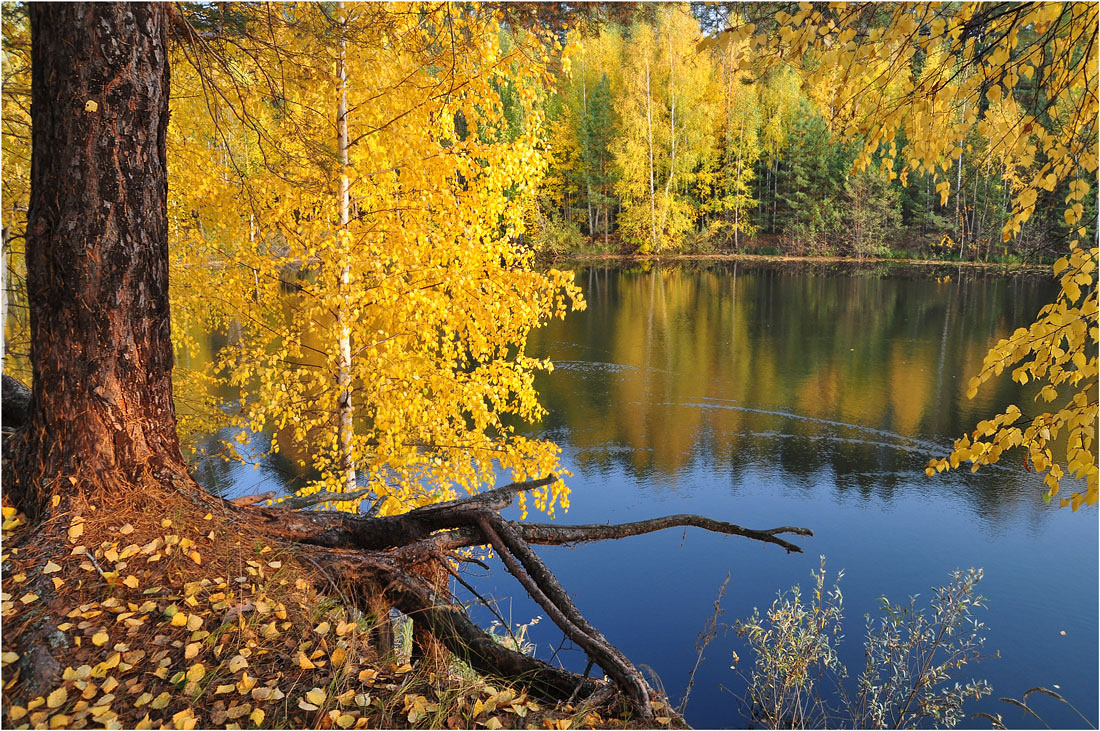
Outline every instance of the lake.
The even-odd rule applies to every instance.
[[[996,467],[925,477],[927,459],[946,454],[954,438],[1011,402],[1028,411],[1035,392],[1003,378],[968,401],[965,388],[992,342],[1027,324],[1056,291],[1050,277],[950,266],[701,262],[681,265],[585,266],[575,269],[589,307],[536,332],[526,352],[557,364],[538,384],[548,416],[525,432],[560,444],[572,491],[569,512],[556,520],[571,523],[625,522],[677,513],[696,513],[757,529],[788,525],[811,528],[815,537],[795,537],[806,553],[788,555],[780,547],[688,528],[572,548],[537,549],[589,619],[635,662],[654,671],[675,704],[680,700],[697,657],[696,640],[712,613],[720,584],[730,576],[720,621],[728,624],[770,604],[778,592],[798,582],[807,587],[822,555],[831,577],[843,568],[846,629],[840,655],[854,676],[863,668],[864,614],[875,611],[881,594],[898,603],[946,582],[953,568],[983,567],[987,651],[1001,655],[966,667],[959,679],[986,678],[995,694],[967,709],[1003,714],[1010,728],[1034,725],[997,697],[1018,697],[1035,685],[1054,687],[1096,722],[1098,679],[1098,520],[1095,506],[1075,513],[1043,504],[1041,481],[1013,454]],[[696,675],[685,717],[696,728],[744,725],[743,697],[751,656],[736,633],[726,631],[707,647]],[[480,593],[494,596],[514,624],[545,614],[497,562],[489,575],[471,575]],[[198,464],[198,476],[217,492],[251,493],[259,480],[281,480],[278,464],[260,471]],[[562,636],[545,618],[530,630],[539,657],[550,658]],[[1053,727],[1080,727],[1083,721],[1059,702],[1033,703]],[[586,665],[583,653],[565,646],[555,657],[578,672]],[[487,626],[492,616],[475,609],[474,615]],[[980,718],[964,725],[989,728]]]

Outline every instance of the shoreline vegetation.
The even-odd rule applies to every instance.
[[[1015,261],[977,261],[944,259],[870,256],[860,258],[852,256],[764,254],[732,252],[714,253],[689,253],[677,252],[657,254],[634,253],[566,253],[554,256],[550,260],[560,263],[624,262],[680,262],[699,261],[773,263],[799,263],[888,264],[930,266],[955,266],[982,269],[999,269],[1038,272],[1050,271],[1050,264]]]

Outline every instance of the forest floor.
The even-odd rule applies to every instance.
[[[537,702],[521,685],[508,685],[478,675],[458,662],[413,664],[400,649],[383,655],[372,643],[370,620],[349,609],[341,585],[318,592],[316,578],[321,569],[260,534],[246,534],[185,501],[169,504],[128,502],[84,507],[81,518],[58,517],[34,526],[12,506],[2,508],[3,728],[544,728],[636,728],[643,725],[625,713],[611,718],[581,704]],[[665,702],[653,702],[659,727],[687,728]],[[42,647],[21,657],[15,647]],[[40,641],[27,643],[27,632]]]

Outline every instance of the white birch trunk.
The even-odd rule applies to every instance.
[[[647,122],[647,137],[649,153],[649,198],[651,213],[651,239],[652,245],[655,251],[658,244],[655,209],[654,149],[652,106],[651,80],[649,60],[647,56],[645,70],[646,92]]]
[[[669,168],[665,186],[660,230],[663,238],[670,204],[671,187],[674,178],[677,148],[676,135],[676,106],[674,60],[671,31],[668,36],[669,52],[669,74],[668,87],[670,102],[670,128],[671,144]]]
[[[339,303],[336,314],[336,324],[339,335],[337,368],[338,406],[338,436],[343,488],[347,493],[356,490],[356,468],[353,451],[353,419],[350,318],[347,305],[351,280],[350,243],[344,238],[339,250],[342,258],[339,280]],[[338,192],[339,198],[339,219],[341,235],[345,237],[350,221],[350,197],[348,171],[349,157],[347,114],[347,89],[346,42],[341,33],[338,61],[339,96],[337,120],[338,147],[341,169]],[[342,22],[343,2],[339,2]]]

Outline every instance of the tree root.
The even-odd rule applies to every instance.
[[[786,526],[761,531],[696,515],[682,514],[618,525],[560,525],[515,523],[502,518],[497,512],[511,503],[519,493],[551,484],[558,478],[551,476],[538,480],[515,483],[485,493],[416,509],[398,516],[366,517],[340,513],[298,512],[281,504],[269,508],[236,504],[232,508],[260,524],[265,533],[297,545],[336,579],[358,588],[355,593],[365,610],[378,611],[378,595],[420,624],[452,653],[481,673],[521,680],[538,696],[558,700],[606,694],[608,683],[560,669],[502,646],[470,620],[449,595],[443,596],[416,568],[444,560],[444,554],[457,548],[479,545],[492,546],[510,572],[571,640],[584,650],[624,694],[640,717],[651,720],[650,689],[639,670],[585,619],[551,571],[533,551],[530,544],[565,545],[644,534],[665,528],[688,526],[775,544],[790,552],[801,552],[800,547],[777,536],[784,534],[813,536],[809,529]]]

